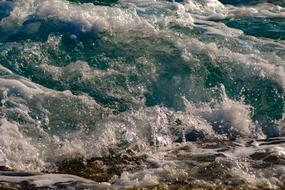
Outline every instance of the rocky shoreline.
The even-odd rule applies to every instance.
[[[36,173],[16,172],[4,166],[0,168],[0,189],[12,190],[13,189],[82,189],[116,189],[139,190],[180,190],[201,189],[210,190],[223,189],[227,190],[240,189],[250,189],[254,190],[271,189],[280,189],[285,188],[284,177],[284,173],[277,172],[278,168],[281,170],[285,165],[285,156],[281,152],[274,152],[271,146],[278,144],[281,148],[285,143],[285,138],[276,138],[276,139],[257,141],[249,141],[245,143],[228,141],[212,142],[199,142],[173,145],[172,147],[162,147],[156,152],[137,152],[131,149],[117,152],[110,150],[110,156],[100,157],[93,157],[89,159],[80,158],[68,159],[62,159],[55,163],[56,170],[48,170],[41,173]],[[229,153],[240,152],[244,151],[238,160],[231,159]],[[263,177],[272,178],[271,183],[261,183]],[[236,167],[238,167],[242,170],[238,172],[244,172],[245,178],[237,174]],[[172,160],[175,156],[177,164],[172,167]],[[251,179],[247,179],[246,175],[250,178],[257,180],[254,186]],[[254,147],[258,143],[258,148]],[[268,176],[270,172],[273,176]]]

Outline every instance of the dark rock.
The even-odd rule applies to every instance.
[[[9,167],[5,166],[0,166],[0,171],[12,171]]]

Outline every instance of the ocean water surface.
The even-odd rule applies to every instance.
[[[285,189],[285,4],[283,0],[88,0],[0,0],[0,188],[13,189],[138,189],[143,188],[151,190],[194,189]]]

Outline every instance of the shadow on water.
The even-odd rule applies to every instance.
[[[218,0],[222,3],[225,4],[229,4],[237,6],[240,5],[240,6],[245,5],[256,5],[262,3],[270,3],[282,6],[283,6],[284,8],[285,4],[283,0]]]
[[[231,19],[222,21],[229,27],[236,28],[242,30],[245,34],[257,37],[263,37],[273,39],[281,40],[285,40],[285,19],[283,18],[252,18],[242,17],[244,18]]]
[[[96,5],[111,6],[111,5],[116,3],[119,1],[117,0],[69,0],[67,1],[78,3],[92,3]]]

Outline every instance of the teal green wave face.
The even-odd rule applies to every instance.
[[[240,29],[240,30],[244,31],[245,34],[257,37],[272,38],[270,39],[284,40],[285,38],[285,29],[284,31],[285,25],[285,19],[283,18],[266,18],[268,19],[260,18],[252,18],[245,17],[241,18],[226,20],[223,22],[228,26],[234,28]]]
[[[0,171],[0,188],[44,188],[137,189],[191,188],[220,189],[271,189],[284,189],[285,131],[285,7],[284,1],[262,0],[124,0],[0,0]],[[26,171],[33,173],[13,172]]]
[[[26,78],[34,83],[58,92],[69,91],[75,96],[86,96],[94,101],[102,108],[111,110],[111,114],[118,115],[138,111],[142,109],[160,106],[176,112],[188,112],[185,99],[191,103],[193,107],[208,106],[208,110],[220,108],[226,98],[249,106],[249,118],[244,118],[271,137],[279,135],[278,123],[284,116],[284,63],[285,55],[283,29],[283,18],[279,18],[276,13],[274,18],[264,19],[250,15],[246,17],[238,15],[238,11],[232,13],[231,18],[221,18],[215,13],[211,13],[213,4],[209,5],[200,1],[195,1],[195,7],[187,8],[187,2],[170,2],[162,1],[154,2],[153,6],[148,6],[141,2],[135,2],[132,10],[126,2],[108,1],[92,1],[95,4],[83,4],[91,1],[77,1],[71,4],[66,1],[54,0],[54,2],[38,1],[31,6],[27,5],[27,16],[22,21],[6,14],[1,26],[0,62],[3,67],[10,70],[16,75]],[[60,114],[46,104],[41,106],[48,111],[39,111],[43,115],[50,113],[49,127],[63,123],[66,130],[70,127],[70,131],[77,130],[77,126],[82,122],[88,127],[97,123],[90,120],[84,114],[84,122],[80,119],[73,119],[75,110],[71,108],[69,115],[60,119]],[[209,124],[220,133],[228,132],[231,125],[239,125],[237,121],[233,124],[229,121],[225,125],[226,129],[217,129],[224,122],[217,113],[213,119],[200,113]],[[223,14],[234,8],[217,3],[215,9]],[[16,25],[11,28],[6,22],[11,22]],[[9,107],[14,107],[8,101],[5,105]],[[77,110],[85,110],[83,105]],[[68,112],[68,109],[62,108],[63,112]],[[3,74],[2,78],[10,77]],[[226,88],[223,93],[221,87]],[[102,4],[110,6],[98,6]]]

